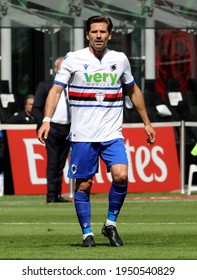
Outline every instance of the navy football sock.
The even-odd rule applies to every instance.
[[[127,184],[123,185],[117,184],[113,182],[112,183],[111,188],[108,196],[109,202],[108,215],[107,219],[113,222],[116,222],[117,218],[124,201],[125,197],[127,193]]]
[[[91,213],[91,206],[89,196],[89,194],[82,192],[76,191],[74,196],[75,206],[76,211],[79,222],[82,230],[83,234],[87,234],[92,232],[90,225]]]

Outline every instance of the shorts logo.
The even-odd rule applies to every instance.
[[[98,102],[102,102],[104,100],[105,96],[106,95],[102,92],[97,92],[96,95],[96,99]]]
[[[77,171],[77,166],[76,165],[72,165],[71,170],[71,171],[74,175]]]

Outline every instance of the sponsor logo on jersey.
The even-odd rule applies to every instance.
[[[117,77],[118,76],[116,72],[115,74],[109,73],[102,73],[98,72],[93,74],[84,73],[85,78],[88,83],[93,82],[98,83],[103,82],[111,84],[112,86],[116,83]]]

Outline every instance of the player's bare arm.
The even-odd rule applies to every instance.
[[[156,133],[153,128],[150,122],[147,112],[145,104],[143,95],[141,91],[138,86],[134,83],[132,86],[127,88],[128,93],[131,99],[131,100],[139,113],[145,126],[145,131],[148,136],[147,142],[148,144],[152,144],[155,142],[156,138]]]
[[[50,123],[51,117],[52,117],[58,102],[62,91],[63,91],[63,86],[58,85],[54,84],[49,92],[49,93],[46,100],[44,117],[42,126],[40,128],[38,131],[38,140],[42,143],[44,144],[45,140],[47,139],[50,128]]]

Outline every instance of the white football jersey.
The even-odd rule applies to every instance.
[[[109,49],[101,60],[95,57],[88,48],[68,53],[65,57],[58,72],[55,77],[54,83],[59,84],[65,87],[68,86],[69,90],[69,99],[71,111],[71,128],[70,139],[74,142],[96,142],[109,141],[116,138],[123,138],[122,133],[123,107],[123,102],[122,83],[128,85],[132,85],[134,82],[129,62],[125,54],[121,52],[117,52]]]

